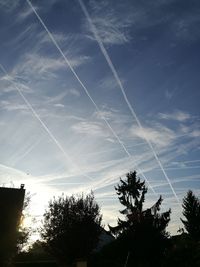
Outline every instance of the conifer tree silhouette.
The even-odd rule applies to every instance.
[[[185,220],[181,219],[182,223],[183,223],[185,228],[189,235],[191,237],[195,240],[200,240],[200,203],[199,199],[195,196],[191,190],[190,190],[187,192],[187,196],[184,197],[182,207],[183,205],[183,214],[186,219]]]
[[[110,232],[118,238],[123,243],[130,255],[134,264],[137,262],[142,262],[146,266],[152,266],[148,264],[154,264],[154,267],[158,263],[164,252],[168,235],[166,228],[170,220],[170,210],[160,213],[160,207],[163,200],[161,196],[151,208],[144,209],[145,196],[147,192],[147,188],[145,185],[145,181],[141,181],[137,176],[136,170],[127,174],[125,180],[120,179],[120,183],[115,188],[117,194],[120,202],[125,208],[119,212],[125,216],[125,220],[118,218],[118,222],[117,226],[113,227],[109,225]]]

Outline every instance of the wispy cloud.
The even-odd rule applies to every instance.
[[[104,89],[109,90],[117,89],[118,87],[118,85],[115,79],[111,76],[106,76],[108,77],[104,77],[100,82],[100,87]],[[121,81],[123,85],[124,81],[124,80]]]
[[[17,90],[16,89],[12,84],[11,85],[9,81],[9,77],[10,76],[2,74],[4,75],[0,76],[0,83],[1,92],[0,94],[5,93],[11,93]],[[27,93],[32,93],[33,91],[22,77],[18,76],[16,76],[14,77],[16,78],[12,77],[12,81],[14,81],[20,89],[22,92]]]
[[[21,76],[25,79],[30,80],[34,79],[38,80],[55,78],[57,76],[57,72],[66,68],[66,64],[64,63],[62,59],[50,56],[38,54],[39,53],[27,53],[21,60],[14,68],[12,72],[12,74],[15,78],[17,76]],[[74,68],[78,67],[83,64],[84,64],[88,61],[88,57],[86,56],[74,57],[71,56],[69,60],[71,64]]]
[[[199,15],[200,9],[198,8],[195,9],[197,10],[193,10],[192,14],[190,13],[188,13],[184,16],[179,17],[174,23],[173,25],[173,29],[177,38],[182,41],[186,41],[189,42],[197,40],[200,36],[199,30],[200,20]]]
[[[77,89],[73,88],[72,88],[68,90],[68,92],[71,96],[72,95],[76,97],[80,97],[80,93]]]
[[[65,99],[67,96],[80,97],[80,93],[77,89],[73,88],[68,88],[64,86],[63,88],[64,90],[62,92],[55,95],[50,96],[46,96],[44,97],[44,101],[47,105],[50,104],[54,104],[54,106],[59,107],[63,107],[65,106],[64,101],[65,103]]]
[[[11,167],[6,165],[0,164],[0,178],[1,184],[7,184],[11,182],[13,182],[13,177],[15,177],[15,180],[17,183],[23,180],[28,177],[27,176],[25,172],[24,174],[24,172]]]
[[[197,129],[193,130],[190,134],[190,136],[195,137],[200,137],[200,129]]]
[[[104,1],[100,3],[99,1],[91,1],[90,3],[92,11],[92,20],[94,24],[103,43],[111,45],[113,44],[117,45],[121,45],[130,41],[131,35],[129,34],[130,26],[133,25],[134,21],[132,13],[127,11],[125,16],[124,17],[123,12],[120,12],[119,7],[117,4],[114,9],[109,2],[110,1]],[[94,40],[93,34],[90,33],[91,29],[89,24],[85,22],[84,29],[84,30],[89,33],[87,34],[88,38]],[[120,6],[121,9],[124,6]]]
[[[103,124],[98,122],[86,121],[82,121],[75,124],[71,127],[74,132],[80,134],[84,134],[93,136],[98,137],[106,137],[110,136],[107,130]]]
[[[130,124],[132,120],[131,116],[126,114],[118,109],[114,108],[111,108],[105,105],[103,105],[102,104],[101,109],[99,112],[95,111],[92,116],[94,118],[97,120],[101,120],[103,115],[103,117],[104,117],[114,125],[116,130],[118,133],[122,133],[123,131],[123,136],[127,129],[128,132],[127,124],[128,125]]]
[[[168,90],[170,89],[166,89],[166,91],[164,92],[166,99],[170,101],[175,95],[178,88],[176,88],[172,89]]]
[[[140,138],[144,140],[146,140],[146,139],[153,143],[155,145],[161,147],[165,147],[171,145],[174,140],[176,136],[174,132],[170,129],[160,124],[156,124],[154,128],[148,127],[143,127],[143,129],[137,126],[133,126],[130,131],[132,135]]]
[[[159,117],[162,119],[169,120],[173,120],[181,122],[187,121],[187,120],[191,119],[191,115],[187,112],[182,111],[178,110],[176,111],[175,111],[171,113],[159,113]]]
[[[200,21],[199,16],[199,7],[191,7],[188,3],[188,10],[192,12],[185,13],[181,11],[185,10],[180,3],[178,10],[179,13],[169,11],[170,5],[176,7],[176,0],[146,2],[136,3],[137,1],[130,2],[127,9],[127,4],[116,2],[114,6],[112,2],[107,0],[101,2],[93,0],[88,5],[92,20],[103,43],[110,45],[122,45],[131,41],[133,42],[136,37],[138,32],[148,30],[148,29],[158,25],[165,25],[168,23],[173,41],[194,41],[198,39],[200,35],[198,30]],[[87,36],[94,41],[94,38],[90,32],[91,28],[89,24],[85,23],[84,29],[87,33]],[[143,32],[142,38],[145,40],[147,34]]]
[[[27,106],[24,104],[17,104],[16,102],[12,102],[3,100],[3,101],[0,102],[0,108],[7,111],[15,111],[22,110],[20,111],[27,110],[28,110]]]
[[[18,0],[13,1],[11,0],[0,0],[0,8],[1,8],[7,12],[12,12],[15,8],[19,6],[20,1]]]
[[[17,20],[18,22],[22,22],[31,16],[29,15],[32,15],[32,10],[26,6],[25,8],[24,6],[23,10],[22,8],[18,15]],[[37,9],[39,8],[35,7],[37,11]]]
[[[38,79],[46,78],[51,77],[55,77],[55,72],[63,68],[64,66],[63,61],[52,57],[47,57],[37,54],[27,54],[23,60],[14,68],[13,73],[14,76],[17,75],[23,76],[25,78],[29,78],[30,80],[30,77],[34,78],[38,77]]]
[[[37,2],[36,14],[38,12],[47,24],[52,35],[39,24],[26,1],[15,8],[11,7],[14,17],[6,27],[10,32],[1,37],[5,40],[6,54],[2,56],[2,63],[6,64],[12,80],[30,103],[29,110],[12,84],[8,85],[8,75],[0,76],[1,143],[2,153],[0,163],[24,170],[21,174],[14,170],[10,171],[9,167],[0,168],[0,181],[9,183],[13,179],[17,182],[25,181],[27,187],[39,193],[34,208],[41,216],[45,204],[51,196],[64,192],[68,194],[86,192],[94,189],[98,199],[102,203],[105,222],[114,222],[118,215],[118,201],[113,188],[119,181],[119,177],[136,168],[140,177],[144,173],[157,193],[163,193],[167,205],[175,207],[173,194],[148,144],[152,144],[178,195],[181,199],[188,182],[192,186],[197,183],[199,176],[192,176],[198,172],[199,164],[185,162],[198,157],[200,149],[199,138],[198,111],[194,106],[190,109],[193,90],[191,86],[191,93],[184,110],[174,109],[183,106],[176,90],[176,84],[181,84],[183,76],[178,82],[177,72],[173,73],[174,80],[166,73],[167,84],[159,74],[165,86],[160,87],[158,95],[152,86],[145,94],[153,116],[147,116],[142,98],[143,88],[137,86],[141,76],[134,76],[139,61],[139,69],[151,68],[152,59],[163,63],[165,56],[181,70],[183,64],[177,65],[182,50],[176,55],[176,47],[169,46],[173,39],[184,40],[198,21],[181,14],[177,16],[178,5],[176,0],[134,1],[98,1],[94,0],[84,1],[102,42],[111,54],[114,64],[119,64],[122,57],[127,64],[115,65],[123,77],[122,87],[131,83],[136,86],[127,86],[125,91],[133,102],[143,125],[142,130],[128,111],[120,95],[117,81],[105,69],[105,63],[97,50],[91,30],[91,26],[84,21],[77,4],[70,1],[61,5],[55,0],[49,0],[48,4]],[[60,16],[56,24],[52,21],[60,7],[74,16]],[[69,69],[69,64],[63,63],[65,56],[72,67],[73,76]],[[149,206],[155,196],[150,191],[150,199],[146,201]],[[31,111],[30,106],[38,115],[44,126]],[[1,12],[12,17],[10,13],[6,13],[0,3]],[[88,54],[94,57],[91,65],[86,64],[92,60]],[[71,17],[77,22],[71,26]],[[71,161],[65,154],[65,150],[70,155]],[[165,48],[170,54],[162,53]],[[167,37],[169,42],[162,45]],[[160,94],[165,97],[160,101]],[[172,8],[174,2],[177,9]],[[56,9],[51,8],[56,3]],[[87,99],[85,92],[92,102]],[[14,54],[17,58],[10,58]],[[196,115],[191,112],[195,109]],[[76,166],[70,162],[75,161]],[[56,43],[56,49],[52,46]]]
[[[104,44],[113,45],[122,45],[131,41],[134,42],[135,36],[139,30],[147,30],[157,25],[165,24],[174,18],[173,13],[166,12],[166,9],[169,4],[175,1],[154,1],[153,3],[145,2],[138,3],[136,4],[134,0],[128,5],[125,3],[120,3],[116,2],[114,6],[112,2],[108,1],[100,1],[92,0],[89,7],[90,9],[89,13],[90,13],[92,21],[96,28],[97,33]],[[85,23],[84,29],[87,33],[88,37],[93,40],[95,39],[92,34],[90,34],[91,29],[91,25]]]
[[[48,34],[39,27],[37,23],[33,22],[27,25],[23,26],[21,32],[19,30],[18,34],[13,36],[12,40],[6,44],[10,49],[14,49],[21,54],[21,58],[16,58],[15,65],[12,72],[12,76],[19,76],[24,77],[24,79],[32,80],[33,79],[46,79],[55,78],[60,70],[68,67],[63,61],[62,57],[54,50],[50,53],[45,52],[49,49],[52,50],[52,42]],[[87,63],[92,59],[81,50],[84,50],[84,46],[79,46],[75,41],[81,37],[76,34],[67,34],[60,32],[52,32],[53,38],[62,46],[63,52],[67,57],[70,64],[74,69]],[[33,12],[29,7],[27,10]]]

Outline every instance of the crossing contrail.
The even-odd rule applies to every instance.
[[[41,141],[41,139],[39,139],[34,143],[21,155],[17,154],[17,157],[15,154],[13,158],[11,156],[11,160],[15,160],[15,164],[20,161],[32,151]]]
[[[48,29],[44,22],[32,4],[29,0],[26,0],[28,4],[32,10],[43,27],[47,33],[49,37],[61,55],[64,60],[64,61],[70,69],[73,74],[78,81],[81,86],[84,90],[86,94],[94,106],[101,118],[105,123],[119,143],[125,152],[128,156],[128,157],[133,158],[133,157],[129,152],[119,137],[111,126],[109,122],[107,120],[102,114],[99,108],[94,100],[90,94],[88,90],[81,80],[69,61],[63,52],[56,40]],[[151,190],[156,194],[154,190],[151,186],[148,180],[145,176],[140,169],[138,169],[139,171],[143,176],[147,182]]]
[[[125,92],[125,90],[120,79],[116,70],[106,50],[94,24],[89,14],[85,5],[82,0],[78,0],[79,3],[83,12],[87,19],[91,27],[93,33],[102,53],[106,60],[109,67],[110,67],[111,71],[119,86],[125,101],[131,113],[137,124],[144,134],[144,137],[153,154],[169,185],[178,203],[180,203],[180,201],[176,193],[168,176],[160,160],[159,159],[157,154],[153,147],[152,143],[149,141],[144,132],[144,130],[140,121],[135,111],[129,101]]]
[[[63,154],[65,157],[70,163],[73,166],[78,169],[81,170],[71,159],[64,149],[63,148],[60,143],[52,133],[47,126],[40,117],[36,111],[25,96],[24,95],[22,91],[17,85],[15,81],[14,82],[11,76],[9,76],[9,75],[5,68],[0,64],[0,67],[2,71],[7,77],[8,81],[12,84],[22,98],[25,103],[34,116],[40,123],[44,129],[56,145]],[[81,174],[84,176],[90,179],[90,180],[94,180],[93,178],[85,174]]]

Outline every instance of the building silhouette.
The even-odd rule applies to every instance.
[[[9,259],[14,251],[16,246],[18,228],[19,226],[22,213],[23,206],[25,193],[24,185],[22,184],[20,188],[14,188],[0,187],[0,266],[7,266],[6,263]]]

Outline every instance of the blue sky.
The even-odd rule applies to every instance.
[[[199,104],[200,92],[199,88],[200,50],[200,5],[199,1],[169,0],[140,1],[82,0],[16,1],[0,0],[0,62],[1,66],[0,81],[0,185],[17,186],[24,182],[27,189],[32,194],[31,213],[40,220],[49,199],[64,192],[69,195],[93,190],[103,213],[104,224],[115,224],[120,206],[113,187],[128,172],[136,169],[141,179],[146,179],[149,190],[145,205],[151,205],[161,193],[164,199],[162,209],[172,208],[172,219],[168,229],[175,234],[181,224],[179,219],[181,215],[181,202],[188,189],[192,189],[198,196],[200,192],[200,129]]]

